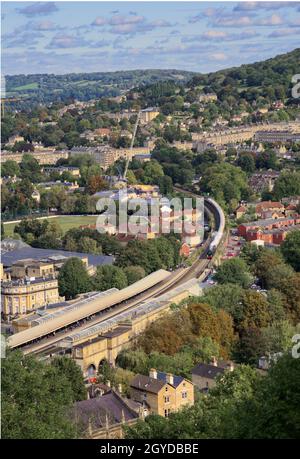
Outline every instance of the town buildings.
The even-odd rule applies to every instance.
[[[216,386],[216,378],[221,375],[222,375],[227,371],[234,371],[234,366],[232,362],[219,361],[214,357],[210,364],[202,363],[197,364],[192,370],[192,382],[199,390],[203,391],[207,391],[212,388]]]
[[[1,310],[3,318],[7,320],[17,316],[27,314],[43,306],[64,300],[64,298],[59,296],[58,287],[58,282],[55,277],[54,266],[52,263],[38,262],[31,260],[23,260],[13,264],[10,270],[4,271],[1,264],[2,277],[1,280]]]
[[[135,424],[139,418],[142,418],[143,416],[137,404],[123,396],[117,391],[112,389],[100,396],[81,401],[75,403],[72,413],[72,417],[80,429],[82,438],[97,439],[119,439],[124,437],[124,426],[131,426]]]
[[[150,153],[150,149],[147,147],[135,147],[131,149],[129,148],[123,148],[117,149],[113,148],[108,145],[102,145],[95,147],[82,147],[84,146],[77,147],[73,147],[70,151],[70,155],[73,156],[85,154],[91,155],[100,166],[105,170],[111,165],[115,163],[118,159],[128,159],[132,160],[136,155],[144,155],[148,156]]]
[[[147,410],[149,414],[157,414],[167,418],[170,414],[170,413],[175,412],[186,406],[192,406],[194,403],[194,390],[193,383],[185,378],[168,373],[160,372],[155,369],[151,369],[148,377],[147,376],[139,374],[134,377],[130,384],[130,394],[132,399],[140,404],[143,408]]]
[[[295,230],[300,229],[300,216],[298,215],[288,217],[280,218],[271,218],[260,220],[255,221],[247,223],[243,223],[238,226],[238,235],[246,239],[246,241],[264,241],[264,243],[269,244],[280,245],[285,239],[288,233]]]
[[[42,148],[36,149],[32,152],[28,153],[35,158],[39,163],[41,165],[46,165],[55,164],[60,159],[68,159],[69,155],[68,151],[64,150],[65,151],[59,151],[52,147],[47,148]],[[6,150],[2,150],[0,158],[0,162],[1,164],[9,160],[16,161],[14,162],[21,163],[22,159],[25,152],[14,152]]]

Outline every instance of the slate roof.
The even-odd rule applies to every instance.
[[[164,387],[165,383],[165,382],[162,381],[148,376],[137,374],[131,382],[130,386],[136,389],[143,390],[149,392],[156,393],[156,394]]]
[[[83,426],[87,427],[90,421],[95,429],[105,427],[107,418],[109,425],[117,424],[121,422],[124,414],[125,421],[127,421],[138,418],[138,414],[130,407],[129,407],[124,399],[114,391],[111,391],[97,398],[94,398],[77,402],[74,407],[74,414],[75,416]]]
[[[88,258],[89,265],[97,266],[99,265],[112,264],[115,258],[111,256],[100,255],[96,255],[84,253],[75,252],[60,250],[50,249],[34,248],[29,246],[25,247],[17,247],[12,250],[7,250],[1,246],[1,259],[4,266],[11,266],[14,262],[25,259],[43,260],[53,256],[64,257],[71,257]]]
[[[223,374],[225,372],[225,368],[219,367],[217,367],[213,365],[201,363],[197,365],[192,369],[192,375],[196,375],[204,378],[211,379],[215,379],[219,374]]]
[[[173,382],[172,386],[176,388],[177,387],[184,381],[184,378],[180,376],[173,375]],[[167,383],[167,373],[157,371],[157,378],[165,384]]]

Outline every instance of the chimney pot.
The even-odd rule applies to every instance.
[[[217,368],[218,363],[216,357],[212,357],[211,365],[216,366]]]
[[[157,370],[152,368],[151,370],[150,368],[149,376],[152,378],[157,379]]]
[[[169,383],[171,385],[175,384],[174,383],[174,378],[173,374],[169,373],[166,374],[166,379],[167,383]]]

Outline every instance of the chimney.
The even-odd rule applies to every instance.
[[[169,373],[166,374],[166,379],[167,383],[169,383],[171,385],[175,384],[174,383],[174,378],[173,374]]]
[[[152,368],[151,370],[150,368],[149,376],[154,379],[157,379],[157,370]]]
[[[234,364],[231,360],[228,364],[228,370],[232,372],[234,369]]]
[[[217,368],[218,364],[217,360],[215,356],[213,356],[211,361],[211,365],[216,366]]]

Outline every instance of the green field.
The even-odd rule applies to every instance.
[[[26,85],[16,87],[11,90],[15,91],[21,91],[25,90],[38,89],[38,83],[34,82],[36,83],[30,83]]]
[[[60,216],[56,218],[49,219],[50,222],[56,220],[62,228],[64,235],[69,229],[78,227],[82,225],[87,225],[96,223],[97,216]],[[17,223],[9,223],[4,225],[5,237],[13,237],[14,229]]]

